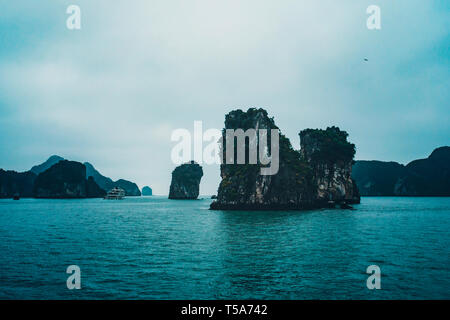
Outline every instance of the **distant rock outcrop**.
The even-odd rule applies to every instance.
[[[274,175],[260,175],[261,163],[253,164],[221,164],[221,171],[222,180],[219,186],[217,198],[211,205],[211,209],[222,210],[277,210],[292,209],[299,210],[329,206],[329,200],[339,203],[348,202],[359,202],[358,194],[350,178],[351,168],[354,152],[354,145],[347,142],[347,134],[336,128],[329,128],[325,130],[306,130],[301,132],[302,142],[302,152],[294,150],[288,138],[279,133],[279,171]],[[226,148],[225,129],[279,129],[264,109],[256,109],[252,108],[245,112],[238,110],[233,111],[226,115],[224,133],[222,138],[224,142],[222,147],[224,152]],[[335,143],[341,144],[338,148]],[[338,150],[338,154],[333,153]]]
[[[190,162],[177,167],[172,173],[172,179],[170,187],[169,199],[197,199],[199,194],[199,187],[201,179],[203,175],[203,171],[201,166],[193,161]]]
[[[65,159],[61,157],[56,155],[54,155],[50,157],[45,162],[39,165],[34,166],[29,170],[32,172],[37,175],[45,171],[54,165],[63,160]]]
[[[83,163],[86,167],[86,178],[93,177],[95,181],[101,188],[107,192],[115,187],[122,188],[125,192],[125,196],[141,196],[141,193],[138,187],[135,183],[122,179],[115,181],[107,177],[103,176],[100,172],[96,170],[94,166],[88,162]]]
[[[150,187],[146,186],[142,189],[142,195],[145,196],[152,196],[152,189]]]
[[[446,146],[434,150],[430,156],[426,159],[415,160],[405,166],[394,162],[370,161],[356,161],[353,167],[353,176],[362,196],[450,196],[450,147]]]
[[[0,168],[0,198],[13,198],[14,195],[18,195],[23,198],[24,197],[33,197],[33,188],[34,182],[37,176],[32,172],[28,171],[28,172],[19,173],[14,171],[5,171]]]
[[[45,171],[39,174],[36,179],[34,185],[34,197],[39,198],[57,198],[61,199],[68,198],[90,198],[103,197],[106,193],[97,185],[93,179],[86,179],[86,167],[80,163],[72,161],[62,160],[57,163]]]

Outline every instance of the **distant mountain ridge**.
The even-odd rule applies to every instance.
[[[22,197],[34,197],[36,192],[33,192],[35,182],[40,175],[46,172],[62,161],[68,161],[57,155],[53,155],[41,164],[34,166],[28,171],[21,173],[13,171],[7,171],[0,169],[0,198],[12,198],[16,193]],[[96,189],[96,185],[106,192],[115,187],[119,187],[125,190],[126,196],[141,196],[141,192],[135,183],[122,179],[115,181],[102,175],[95,168],[92,164],[87,162],[83,164],[77,163],[85,168],[85,178],[87,179],[86,192],[80,191],[77,196],[81,197],[85,194],[88,196],[102,194]],[[62,170],[81,170],[72,162],[64,165]],[[47,180],[57,176],[65,178],[66,171],[58,175],[47,175]],[[58,197],[63,197],[63,193],[58,193]],[[80,186],[85,182],[78,181]],[[51,194],[49,191],[47,196]],[[92,181],[88,178],[91,177]],[[45,192],[40,193],[44,194]]]
[[[352,170],[352,176],[356,183],[362,196],[450,196],[450,146],[444,146],[434,150],[428,158],[424,159],[415,160],[406,165],[407,166],[394,162],[372,161],[356,161]]]
[[[113,184],[114,184],[113,180],[100,174],[100,172],[96,170],[94,166],[88,162],[83,163],[86,167],[86,177],[92,176],[98,185],[103,189],[108,191],[114,187]]]
[[[38,175],[51,167],[61,161],[66,159],[56,155],[52,155],[52,156],[48,158],[45,162],[39,165],[34,166],[29,170],[37,175]]]
[[[136,184],[127,180],[121,179],[114,181],[110,178],[103,176],[100,172],[96,170],[94,166],[88,162],[83,163],[86,167],[86,178],[92,176],[94,180],[103,190],[108,191],[116,187],[122,188],[125,192],[126,196],[141,196],[141,192]]]

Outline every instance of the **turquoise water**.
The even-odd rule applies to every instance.
[[[25,199],[18,201],[0,200],[0,299],[283,299],[415,299],[419,298],[450,299],[450,198],[364,198],[356,210],[321,210],[302,212],[240,212],[208,211],[210,199],[194,201],[171,201],[161,197],[127,198],[123,201],[85,200],[43,200]],[[366,268],[373,263],[381,268],[381,290],[368,290],[366,286]],[[65,269],[70,265],[78,265],[81,269],[81,290],[67,290]]]

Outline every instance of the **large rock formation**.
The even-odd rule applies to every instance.
[[[109,178],[104,176],[97,171],[93,165],[88,162],[83,163],[86,167],[86,178],[93,177],[95,181],[101,188],[107,192],[115,187],[122,188],[125,192],[125,196],[141,196],[141,193],[138,187],[135,183],[122,179],[115,181]]]
[[[426,159],[415,160],[405,166],[394,162],[368,161],[357,161],[353,167],[353,176],[363,196],[450,196],[450,147],[446,146],[434,150],[430,156]]]
[[[191,163],[184,164],[177,167],[172,173],[172,179],[170,187],[169,199],[186,199],[190,200],[197,199],[199,194],[199,187],[201,179],[203,175],[203,171],[201,166],[193,161],[189,162]]]
[[[34,185],[34,197],[39,198],[89,198],[102,197],[106,194],[95,182],[92,178],[86,180],[86,167],[82,164],[77,162],[62,160],[37,176]]]
[[[5,171],[0,168],[0,198],[11,198],[16,195],[18,195],[21,197],[33,197],[33,185],[37,175],[32,172],[26,172],[20,173],[13,171]]]
[[[283,134],[279,133],[279,169],[276,175],[262,175],[260,170],[263,166],[258,159],[257,164],[221,164],[221,171],[222,180],[218,190],[217,200],[211,204],[211,209],[240,210],[268,210],[293,209],[297,210],[327,206],[329,200],[340,202],[347,200],[351,202],[358,202],[357,193],[350,177],[352,160],[354,152],[345,156],[340,154],[335,158],[325,158],[334,152],[334,143],[324,143],[318,136],[331,134],[338,134],[337,128],[331,128],[327,130],[317,131],[311,130],[302,132],[304,150],[301,152],[293,149],[289,140]],[[226,129],[278,129],[274,122],[273,118],[269,118],[266,110],[253,108],[245,112],[241,110],[235,110],[226,115],[223,136],[222,152],[226,153]],[[340,140],[346,150],[353,146],[346,141],[346,132],[339,137],[344,138],[345,142]],[[249,145],[246,141],[246,151]],[[269,140],[268,146],[272,145]],[[267,153],[271,152],[270,147]]]
[[[308,164],[301,157],[299,152],[293,149],[289,141],[284,135],[279,134],[279,169],[276,175],[261,175],[262,164],[258,160],[257,164],[249,164],[246,156],[246,164],[221,164],[221,182],[218,189],[217,200],[211,204],[211,209],[244,209],[248,210],[261,209],[290,209],[311,207],[311,203],[310,172]],[[262,109],[249,109],[246,113],[241,110],[233,111],[226,115],[223,136],[222,152],[226,154],[226,129],[263,129],[269,130],[278,128],[275,124],[273,118],[269,118],[266,111]],[[247,155],[249,146],[247,140],[245,147]],[[235,155],[238,149],[235,145]],[[268,146],[272,145],[268,141]]]
[[[351,177],[352,171],[352,164],[355,153],[355,145],[347,141],[348,134],[336,127],[332,127],[325,130],[315,129],[307,129],[300,132],[301,155],[308,162],[312,169],[315,198],[315,202],[328,203],[329,201],[351,203],[359,203],[360,199],[357,187]]]
[[[142,189],[142,195],[145,196],[152,196],[152,189],[150,187],[146,186]]]

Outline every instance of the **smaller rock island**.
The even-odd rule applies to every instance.
[[[169,195],[169,199],[180,200],[194,200],[198,198],[199,194],[199,187],[201,179],[203,175],[203,168],[197,163],[191,160],[191,162],[178,166],[172,173],[172,178]]]
[[[152,196],[153,194],[152,195],[152,190],[149,186],[145,186],[144,188],[143,186],[142,192],[142,196]]]

